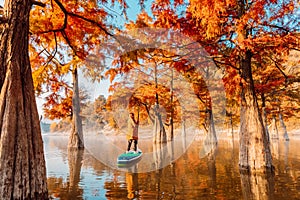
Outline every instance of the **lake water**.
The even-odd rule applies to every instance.
[[[300,199],[300,150],[300,139],[291,137],[289,142],[275,140],[272,144],[273,162],[275,169],[275,174],[245,175],[239,173],[238,164],[238,142],[226,139],[220,139],[217,147],[210,156],[204,153],[208,150],[203,147],[203,139],[199,137],[191,143],[176,142],[170,146],[166,145],[161,151],[156,152],[157,148],[151,142],[141,139],[138,143],[144,154],[140,161],[127,168],[117,168],[116,163],[116,157],[122,150],[121,146],[127,146],[122,136],[108,139],[102,136],[95,136],[86,139],[86,150],[69,152],[66,149],[68,138],[64,136],[43,135],[46,159],[49,193],[53,199],[68,199],[72,200],[81,199],[152,199],[264,199],[276,199],[281,200]]]

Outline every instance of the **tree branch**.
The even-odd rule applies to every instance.
[[[55,49],[53,54],[51,54],[51,56],[48,60],[46,64],[46,66],[54,59],[57,52],[58,46],[57,41],[56,32],[54,32],[55,45]]]
[[[39,2],[35,0],[31,0],[31,4],[34,5],[42,7],[45,7],[47,5],[41,2]]]
[[[272,24],[263,24],[270,27],[271,28],[275,28],[283,31],[287,33],[291,31],[290,30],[284,27]]]
[[[83,20],[88,22],[92,24],[97,26],[99,28],[106,34],[113,37],[114,35],[106,30],[102,25],[95,21],[84,17],[74,13],[68,12],[67,14],[71,16],[76,17]]]
[[[274,62],[275,66],[280,72],[284,77],[287,81],[288,77],[283,71],[278,64],[274,59],[270,57],[270,59]]]
[[[142,106],[143,104],[144,106],[149,117],[149,118],[154,125],[154,120],[150,113],[150,110],[148,106],[147,107],[147,103],[145,103],[141,102]]]
[[[81,57],[77,55],[79,54],[76,52],[78,52],[75,47],[71,44],[71,42],[68,37],[64,29],[63,31],[61,31],[63,37],[66,41],[69,46],[73,51],[76,56]]]

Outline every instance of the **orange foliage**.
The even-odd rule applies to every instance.
[[[44,106],[45,115],[50,118],[64,118],[71,115],[72,111],[72,102],[71,93],[72,88],[65,82],[61,80],[66,77],[76,68],[86,68],[86,75],[90,77],[94,80],[100,80],[102,69],[98,61],[94,67],[91,63],[82,62],[91,54],[95,52],[96,48],[113,32],[107,19],[108,13],[105,6],[120,4],[124,9],[123,13],[127,7],[126,2],[122,0],[100,1],[89,0],[85,1],[63,0],[44,0],[45,7],[35,6],[31,9],[30,28],[31,33],[30,44],[30,57],[33,70],[33,79],[36,92],[39,95],[45,92],[52,93],[46,97],[46,102]],[[96,58],[104,58],[100,51]]]

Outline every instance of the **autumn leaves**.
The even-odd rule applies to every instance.
[[[112,94],[111,99],[119,99],[126,96],[127,105],[130,109],[140,105],[142,116],[151,119],[150,108],[156,104],[166,109],[165,117],[176,119],[182,117],[182,111],[191,108],[186,116],[193,116],[198,115],[198,127],[207,120],[201,121],[205,116],[206,111],[226,114],[237,123],[240,116],[244,119],[257,119],[244,124],[242,132],[248,133],[247,138],[256,137],[265,138],[264,129],[258,128],[258,132],[252,135],[249,131],[252,127],[263,127],[263,123],[260,119],[262,115],[262,109],[266,111],[266,123],[275,115],[282,111],[284,118],[291,117],[292,107],[298,109],[299,105],[292,94],[297,93],[297,88],[293,86],[297,80],[297,74],[290,76],[286,74],[287,58],[292,50],[299,50],[299,36],[297,12],[297,2],[292,0],[281,2],[264,0],[255,2],[239,1],[210,1],[196,0],[184,2],[180,1],[154,1],[152,5],[141,3],[145,9],[138,15],[136,20],[126,23],[120,31],[111,25],[107,18],[111,13],[105,6],[106,1],[102,1],[97,4],[93,1],[64,1],[54,0],[45,8],[36,8],[32,10],[31,27],[32,32],[37,34],[31,36],[31,58],[34,71],[34,80],[37,91],[49,91],[53,94],[59,91],[63,96],[61,100],[48,97],[48,105],[63,103],[72,93],[72,85],[66,83],[63,77],[78,68],[85,69],[86,74],[94,80],[100,80],[105,74],[113,84],[110,90]],[[180,98],[190,96],[184,102],[193,102],[195,106],[184,106]],[[122,11],[128,9],[125,1],[119,1]],[[238,113],[241,105],[245,106],[245,112]],[[89,57],[95,60],[92,62],[85,62]],[[181,83],[176,83],[177,77],[181,77]],[[252,111],[251,106],[256,107]]]

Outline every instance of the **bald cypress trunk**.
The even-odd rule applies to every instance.
[[[47,185],[46,180],[46,172],[42,140],[39,121],[34,92],[31,70],[28,51],[29,15],[31,6],[31,2],[27,0],[18,1],[16,0],[5,1],[5,8],[4,18],[6,18],[6,22],[3,26],[3,30],[0,34],[0,85],[1,89],[0,100],[0,177],[0,199],[48,199]]]
[[[84,147],[84,143],[82,125],[82,120],[80,114],[80,99],[79,94],[78,77],[77,68],[75,68],[72,73],[73,79],[73,87],[72,106],[73,110],[72,123],[72,130],[70,135],[68,144],[68,148],[75,149],[83,149]]]
[[[248,50],[242,58],[241,61],[242,82],[241,83],[242,90],[241,97],[241,114],[240,137],[240,147],[239,164],[241,169],[263,171],[267,168],[272,169],[272,160],[268,138],[265,130],[260,112],[259,112],[257,100],[254,88],[254,84],[252,76],[251,63],[251,52]]]
[[[156,142],[161,143],[166,143],[167,141],[167,136],[166,131],[164,125],[162,121],[162,119],[161,115],[159,111],[159,99],[158,94],[156,91],[155,97],[156,101],[154,110],[155,114],[155,119],[153,131],[153,142],[156,143]],[[157,68],[157,66],[155,66],[155,67],[155,84],[156,90],[158,87]]]
[[[287,141],[289,140],[289,138],[285,124],[281,113],[279,113],[279,117],[281,132],[281,136],[280,134],[281,138],[282,138]]]
[[[270,131],[271,139],[277,139],[279,138],[277,125],[277,121],[275,115],[273,115],[272,122],[271,121]]]

